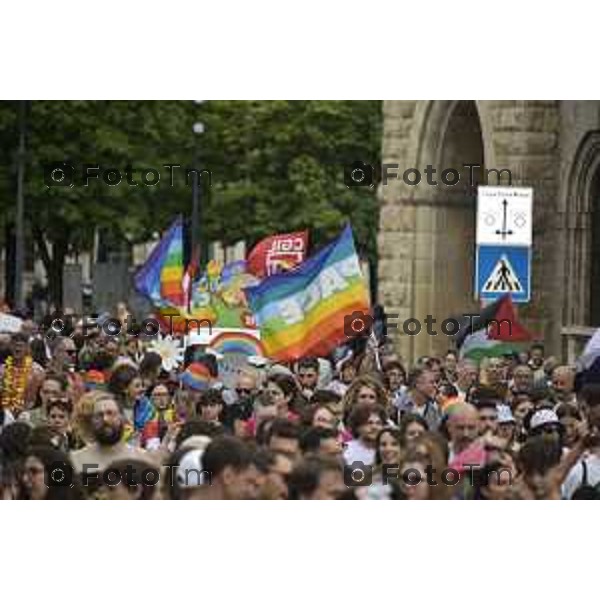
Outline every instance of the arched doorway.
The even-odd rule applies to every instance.
[[[590,326],[596,327],[600,327],[600,167],[597,167],[593,176],[588,191],[591,210],[591,218],[590,229],[591,235],[589,255],[589,315],[588,321]]]
[[[477,106],[474,101],[456,101],[449,106],[440,131],[434,160],[437,170],[439,182],[431,197],[435,238],[433,261],[432,301],[433,315],[437,322],[438,337],[432,338],[431,349],[435,352],[443,352],[449,345],[449,339],[440,332],[440,325],[444,319],[470,312],[476,312],[478,305],[474,298],[475,244],[477,185],[483,181],[484,165],[484,148],[481,123]],[[442,171],[453,169],[459,173],[460,178],[456,185],[445,185],[441,179]],[[462,165],[480,165],[470,170]]]
[[[572,362],[580,355],[587,341],[596,327],[600,327],[600,131],[591,131],[583,138],[573,158],[562,206],[564,217],[563,224],[565,245],[562,292],[563,296],[562,341],[563,352],[567,361]]]
[[[574,155],[563,206],[566,243],[563,286],[563,325],[570,327],[587,327],[600,326],[600,132],[596,131],[587,134],[580,144],[578,150]]]

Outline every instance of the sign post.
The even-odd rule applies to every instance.
[[[532,202],[533,198],[533,188],[479,186],[478,197],[475,282],[475,298],[484,301],[493,301],[507,293],[511,294],[513,302],[522,303],[530,302],[531,295]]]

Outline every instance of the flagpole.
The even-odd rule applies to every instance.
[[[199,179],[200,175],[200,171],[198,167],[198,150],[196,140],[194,146],[194,157],[192,191],[192,213],[191,242],[191,259],[200,262],[200,250],[199,246],[200,238],[201,198],[202,191]],[[199,136],[204,132],[204,126],[202,122],[198,122],[193,124],[193,133]]]

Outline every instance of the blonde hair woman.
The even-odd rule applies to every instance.
[[[109,395],[106,391],[95,390],[84,393],[74,407],[73,420],[73,431],[76,437],[81,443],[86,444],[92,443],[94,438],[92,422],[92,418],[96,401],[101,397]]]

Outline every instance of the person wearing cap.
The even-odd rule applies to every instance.
[[[509,406],[500,403],[497,408],[497,428],[496,435],[506,441],[506,450],[517,451],[519,446],[515,439],[516,429],[516,421]]]
[[[557,414],[554,410],[547,408],[543,408],[533,412],[530,417],[528,425],[528,431],[530,436],[540,435],[541,434],[552,435],[559,434],[562,436],[563,429]]]
[[[545,438],[550,446],[554,448],[559,455],[564,455],[569,451],[564,446],[563,440],[564,434],[564,429],[555,411],[549,408],[541,408],[530,414],[529,422],[526,423],[528,434],[528,439],[541,436]]]

